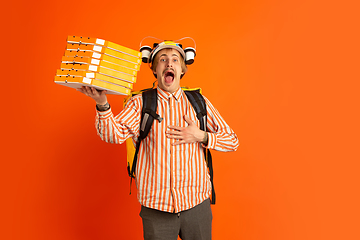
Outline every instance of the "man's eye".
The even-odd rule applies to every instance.
[[[175,62],[176,62],[179,60],[177,59],[172,60]]]

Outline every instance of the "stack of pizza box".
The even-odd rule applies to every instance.
[[[99,90],[107,90],[107,94],[130,95],[133,85],[136,81],[137,72],[139,71],[141,62],[141,53],[137,51],[102,39],[85,37],[68,36],[67,41],[67,46],[62,60],[60,69],[56,71],[55,83],[74,88],[80,88],[83,86],[93,87]]]

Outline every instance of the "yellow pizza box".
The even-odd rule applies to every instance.
[[[61,63],[60,69],[69,70],[88,70],[88,71],[100,73],[107,76],[115,78],[132,83],[136,83],[136,77],[134,76],[113,70],[100,66],[93,65],[89,64],[77,63]]]
[[[117,71],[125,73],[130,75],[135,76],[137,75],[137,71],[129,68],[99,59],[89,57],[77,56],[63,56],[62,59],[62,63],[73,63],[90,64],[100,66],[111,69]]]
[[[107,82],[112,83],[123,86],[127,88],[132,89],[134,84],[124,81],[111,77],[98,73],[87,71],[67,70],[57,70],[56,75],[57,76],[68,76],[85,77],[93,79],[95,79]]]
[[[66,50],[64,54],[64,56],[71,57],[88,57],[106,61],[114,64],[129,68],[133,70],[139,71],[141,65],[139,64],[134,64],[111,56],[96,52],[90,51],[84,51],[70,50]]]
[[[98,90],[107,90],[107,94],[124,95],[130,95],[131,91],[131,90],[122,86],[116,84],[110,83],[105,82],[100,80],[87,78],[86,77],[64,76],[55,76],[55,78],[54,82],[61,85],[77,89],[77,88],[81,88],[83,86],[93,87],[97,89]]]
[[[67,43],[66,50],[86,51],[92,51],[104,54],[120,59],[136,64],[140,65],[142,60],[139,58],[129,55],[104,47],[103,47],[96,45],[91,45],[72,43]]]
[[[84,37],[74,36],[68,36],[67,41],[67,42],[72,43],[82,44],[89,45],[95,45],[108,48],[116,51],[124,53],[128,55],[131,55],[137,58],[141,58],[141,52],[128,48],[112,42],[97,38]]]
[[[70,45],[68,43],[64,56],[66,56],[70,53],[74,53],[74,52],[78,53],[75,55],[80,56],[85,55],[89,55],[89,51],[91,53],[96,53],[91,55],[94,56],[98,56],[92,58],[96,58],[101,59],[103,60],[126,67],[133,69],[138,71],[140,68],[140,62],[138,63],[131,62],[117,57],[112,55],[109,55],[105,53],[91,50],[91,45],[88,46],[90,47],[84,47],[81,49],[76,47],[78,46]],[[101,56],[100,56],[96,54],[101,54]],[[83,49],[86,48],[88,49]]]

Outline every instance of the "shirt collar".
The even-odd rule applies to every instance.
[[[161,89],[162,88],[157,87],[158,95],[165,100],[168,100],[172,95],[177,101],[181,98],[183,91],[181,88],[181,87],[176,91],[172,94],[168,92]]]

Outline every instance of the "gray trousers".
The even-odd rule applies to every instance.
[[[170,213],[148,208],[143,206],[141,208],[140,217],[142,217],[144,237],[145,240],[177,240],[178,236],[183,240],[211,240],[211,235],[212,215],[209,198],[202,203],[188,210],[178,213]]]

